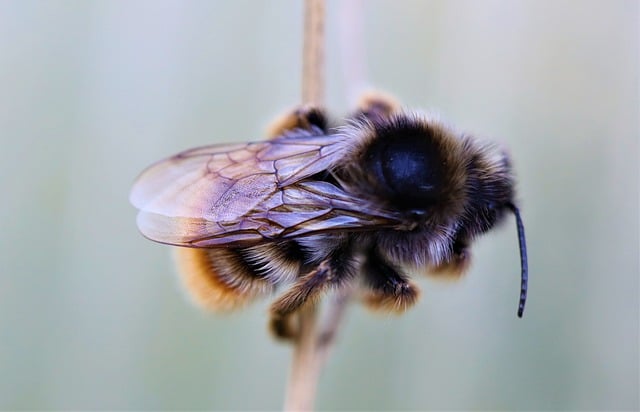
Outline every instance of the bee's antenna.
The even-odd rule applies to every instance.
[[[521,218],[519,210],[514,204],[510,203],[507,205],[515,215],[518,233],[521,263],[521,287],[518,311],[518,316],[520,319],[523,315],[526,301],[528,285],[528,268],[526,244],[524,225]]]

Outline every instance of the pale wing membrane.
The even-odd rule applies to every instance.
[[[345,145],[345,137],[301,134],[274,140],[240,145],[226,145],[210,146],[187,151],[155,164],[143,172],[134,185],[130,201],[139,209],[138,226],[144,235],[155,241],[177,245],[200,247],[258,242],[262,240],[295,237],[322,231],[394,224],[391,213],[363,214],[361,202],[329,183],[300,180],[325,170],[338,162]]]

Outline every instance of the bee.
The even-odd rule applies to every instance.
[[[271,306],[272,319],[285,319],[306,303],[316,301],[328,291],[357,286],[361,300],[370,308],[388,312],[402,312],[414,305],[420,291],[407,275],[408,270],[439,274],[460,275],[470,266],[472,241],[498,224],[509,212],[515,216],[521,255],[521,288],[517,316],[522,317],[526,300],[528,274],[524,228],[515,199],[514,178],[510,158],[500,147],[457,132],[429,115],[401,110],[395,101],[377,95],[366,97],[344,126],[330,127],[325,112],[317,107],[302,107],[281,119],[271,130],[269,140],[235,144],[211,145],[188,150],[161,161],[144,170],[132,188],[130,200],[139,211],[137,223],[142,234],[153,241],[178,246],[177,264],[188,289],[197,303],[215,311],[233,310],[284,287],[284,291]],[[281,324],[275,327],[277,335],[287,336]]]

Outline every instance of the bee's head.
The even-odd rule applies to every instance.
[[[493,146],[482,146],[470,138],[464,143],[470,157],[467,167],[468,172],[466,185],[467,199],[467,205],[455,234],[455,241],[466,244],[477,236],[489,230],[505,216],[505,212],[511,212],[515,216],[518,235],[521,263],[521,286],[518,310],[518,317],[522,317],[526,301],[528,285],[528,268],[526,244],[524,227],[519,210],[514,201],[514,182],[510,159],[506,153]]]
[[[465,237],[472,238],[489,230],[499,221],[514,202],[514,181],[511,168],[511,164],[507,154],[492,145],[484,146],[469,138],[465,144],[469,158],[467,165],[466,194],[466,205],[459,231],[465,232]]]

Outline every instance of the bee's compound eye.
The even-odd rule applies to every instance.
[[[373,167],[378,173],[381,183],[388,187],[390,193],[394,196],[394,200],[402,207],[414,208],[426,207],[437,202],[443,185],[443,170],[444,166],[439,152],[433,143],[421,136],[411,136],[400,139],[389,140],[376,147],[372,148],[369,159],[374,162]]]

